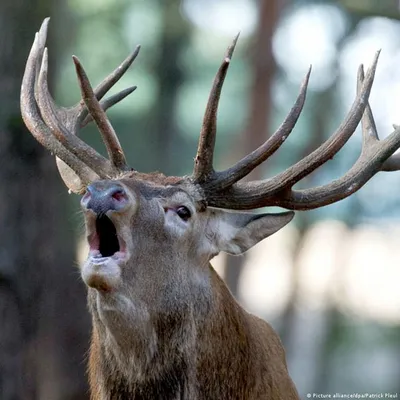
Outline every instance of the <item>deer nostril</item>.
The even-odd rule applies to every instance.
[[[114,181],[96,181],[88,186],[85,194],[82,199],[82,204],[85,208],[93,211],[98,214],[103,214],[109,211],[121,211],[128,202],[128,196],[122,185]]]
[[[126,199],[127,197],[125,191],[122,189],[118,189],[110,196],[113,198],[118,201],[121,201]]]

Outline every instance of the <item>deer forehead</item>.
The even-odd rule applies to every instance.
[[[147,200],[158,199],[163,202],[171,202],[176,204],[174,205],[186,205],[190,204],[194,205],[197,211],[201,211],[205,209],[205,206],[201,189],[200,187],[194,184],[187,179],[181,177],[165,176],[163,174],[155,173],[145,174],[133,172],[132,173],[119,179],[118,181],[141,198]]]

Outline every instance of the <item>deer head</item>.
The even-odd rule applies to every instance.
[[[89,304],[94,326],[91,360],[91,386],[96,398],[112,398],[111,393],[133,393],[138,388],[150,398],[157,398],[153,383],[167,374],[170,385],[159,386],[175,397],[177,388],[184,388],[185,398],[228,398],[230,383],[235,388],[238,398],[263,398],[267,394],[271,395],[271,386],[254,383],[254,376],[273,374],[276,398],[297,398],[288,376],[279,341],[266,324],[244,312],[235,301],[209,265],[209,261],[221,251],[239,255],[287,224],[293,217],[293,211],[274,214],[260,214],[244,212],[267,206],[278,206],[291,210],[308,210],[336,202],[354,193],[379,171],[399,169],[400,161],[393,154],[400,146],[400,130],[398,126],[385,140],[379,141],[368,100],[378,59],[378,53],[364,78],[363,66],[359,68],[356,98],[347,116],[336,132],[312,153],[276,176],[265,180],[246,182],[241,180],[275,152],[289,136],[303,108],[311,68],[307,73],[296,102],[280,127],[265,143],[231,167],[223,171],[216,171],[213,166],[218,102],[237,39],[229,47],[215,78],[206,108],[192,176],[168,177],[158,173],[144,174],[128,167],[121,145],[104,111],[131,93],[136,87],[129,88],[105,100],[101,100],[109,89],[117,82],[138,55],[139,47],[112,73],[93,90],[81,63],[73,56],[83,100],[71,108],[60,108],[53,102],[47,87],[48,56],[45,46],[48,18],[36,35],[27,63],[21,91],[21,111],[26,125],[36,139],[56,156],[60,174],[70,190],[83,195],[81,202],[85,217],[89,256],[80,271],[89,291]],[[363,128],[363,147],[359,159],[344,176],[323,186],[301,190],[292,189],[295,184],[334,157],[354,132],[361,119]],[[93,120],[96,124],[107,148],[108,160],[77,137],[78,130]],[[230,378],[239,382],[234,384],[222,373],[216,378],[219,355],[238,373]],[[241,350],[230,359],[226,358],[232,348]],[[266,364],[273,365],[272,372],[266,370]],[[209,369],[204,357],[210,357]]]

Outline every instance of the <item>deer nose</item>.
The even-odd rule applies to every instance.
[[[104,214],[109,211],[120,211],[125,207],[128,201],[128,196],[124,188],[120,183],[113,181],[98,181],[88,185],[86,192],[81,201],[82,206],[87,209],[91,210],[97,214]]]

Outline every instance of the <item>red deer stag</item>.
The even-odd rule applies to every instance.
[[[379,141],[368,100],[378,59],[378,53],[365,76],[361,65],[358,75],[357,97],[343,123],[329,139],[309,155],[276,176],[265,180],[246,182],[240,181],[279,148],[293,129],[304,105],[310,70],[306,75],[296,102],[281,126],[265,143],[231,167],[223,171],[214,171],[213,161],[218,103],[237,37],[228,49],[215,78],[206,108],[192,176],[168,177],[158,173],[144,174],[128,167],[121,146],[104,111],[134,91],[133,87],[100,101],[131,64],[138,53],[139,47],[112,73],[93,90],[81,63],[73,56],[83,100],[71,108],[60,108],[54,103],[47,86],[48,55],[45,46],[48,23],[47,18],[36,35],[27,63],[21,91],[21,111],[26,125],[35,138],[56,156],[61,176],[70,190],[84,195],[81,202],[85,217],[89,255],[80,272],[88,290],[88,302],[93,322],[89,364],[89,376],[92,399],[159,399],[216,400],[231,399],[290,400],[299,398],[287,370],[284,350],[277,335],[267,323],[243,310],[208,262],[221,251],[239,255],[286,225],[293,217],[293,211],[274,214],[256,214],[242,211],[268,206],[279,206],[291,210],[312,209],[336,202],[354,193],[380,170],[397,170],[400,164],[398,157],[392,155],[400,146],[400,130],[397,126],[385,140]],[[303,190],[292,189],[295,184],[333,157],[353,134],[361,119],[363,128],[363,145],[360,157],[344,176],[325,185]],[[94,120],[105,142],[109,158],[103,157],[77,137],[78,129]]]

